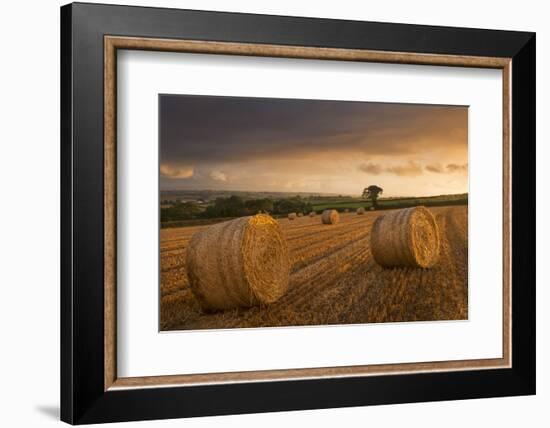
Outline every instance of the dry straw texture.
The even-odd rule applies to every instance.
[[[427,208],[420,206],[390,212],[377,218],[372,227],[371,236],[371,251],[376,262],[383,267],[414,267],[429,268],[437,262],[439,255],[440,242],[438,226],[433,215]]]
[[[243,217],[211,226],[194,234],[187,249],[187,273],[190,286],[204,310],[224,309],[272,303],[284,295],[288,287],[290,271],[290,262],[287,244],[278,223],[270,215],[259,214],[251,217]]]
[[[322,214],[322,223],[325,224],[337,224],[339,221],[340,217],[338,211],[334,210],[324,210]]]
[[[296,213],[289,213],[288,215],[288,219],[291,220],[297,219],[295,218],[297,217]]]
[[[356,211],[356,212],[358,215],[362,215],[365,214],[365,208],[361,207],[359,207]]]

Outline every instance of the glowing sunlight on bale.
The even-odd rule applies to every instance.
[[[370,244],[373,257],[376,262],[383,267],[413,267],[428,268],[433,266],[439,258],[440,240],[438,226],[432,213],[426,208],[421,206],[393,211],[377,218],[372,227]]]
[[[188,246],[186,263],[188,279],[191,289],[203,308],[207,310],[248,307],[275,302],[286,292],[289,283],[290,263],[288,248],[278,222],[268,215],[260,214],[250,217],[243,217],[211,226],[194,234]]]

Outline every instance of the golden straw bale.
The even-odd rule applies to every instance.
[[[421,206],[393,211],[378,217],[373,224],[371,232],[371,251],[375,261],[383,267],[415,267],[428,268],[434,265],[439,258],[440,240],[438,226],[432,213],[426,208]]]
[[[311,211],[309,214],[310,217],[314,217],[316,216],[316,212],[315,211]]]
[[[347,208],[343,211],[346,213],[350,212],[349,211],[349,209]]]
[[[365,214],[365,208],[361,207],[359,207],[356,211],[356,212],[358,215],[362,215]]]
[[[296,213],[289,213],[288,215],[288,219],[291,220],[297,219],[295,218],[297,217]]]
[[[303,213],[299,212],[301,213],[297,213],[297,217],[302,217],[303,215]]]
[[[337,224],[339,221],[339,214],[337,210],[332,209],[330,210],[324,210],[322,214],[322,223],[325,224]]]
[[[284,295],[288,287],[290,271],[290,258],[285,238],[277,221],[268,215],[260,214],[250,217],[243,217],[213,225],[194,234],[187,248],[187,275],[191,289],[203,308],[207,310],[247,307],[274,302]]]

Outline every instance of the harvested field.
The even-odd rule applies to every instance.
[[[375,218],[390,211],[370,211],[358,217],[355,213],[341,213],[339,223],[326,227],[315,217],[302,217],[290,222],[286,218],[278,220],[288,243],[291,265],[290,283],[286,294],[271,305],[206,313],[202,311],[187,282],[186,267],[186,247],[194,233],[208,226],[161,229],[161,330],[315,325],[468,319],[468,284],[467,205],[430,208],[436,219],[440,233],[440,258],[431,269],[405,268],[382,269],[373,259],[370,249],[370,231]]]

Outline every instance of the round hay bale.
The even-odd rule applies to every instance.
[[[350,212],[349,211],[349,209],[347,208],[343,211],[346,213]]]
[[[365,214],[365,208],[361,207],[359,207],[356,211],[356,212],[358,215],[362,215]]]
[[[295,218],[297,217],[296,213],[289,213],[288,215],[288,219],[291,220],[297,219]]]
[[[260,214],[255,216],[243,217],[213,225],[194,234],[188,246],[186,260],[188,278],[191,289],[203,308],[207,310],[226,309],[240,307],[247,307],[274,302],[284,295],[288,287],[290,271],[290,260],[287,245],[278,222],[268,215]]]
[[[314,217],[316,216],[316,212],[315,211],[311,211],[309,214],[310,217]]]
[[[302,217],[303,215],[303,213],[299,213],[298,212],[297,217]]]
[[[334,210],[335,209],[332,209],[328,210],[324,210],[322,214],[322,223],[325,224],[337,224],[339,221],[339,216],[340,218],[338,211]]]
[[[370,243],[371,251],[375,261],[383,267],[413,267],[428,268],[434,265],[439,258],[440,240],[438,226],[432,213],[426,207],[420,206],[393,211],[377,218],[372,226]]]

